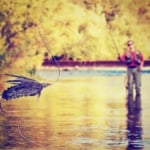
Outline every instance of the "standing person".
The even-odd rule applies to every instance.
[[[133,95],[133,85],[135,84],[136,95],[140,95],[141,91],[141,71],[143,67],[144,62],[144,58],[141,52],[135,49],[134,46],[134,42],[130,40],[128,41],[127,42],[128,49],[121,55],[119,57],[120,60],[126,63],[127,69],[127,84],[126,86],[128,90],[128,95]]]

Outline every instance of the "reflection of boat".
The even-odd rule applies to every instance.
[[[133,150],[131,149],[136,150],[134,149],[139,150],[143,150],[142,133],[143,128],[142,130],[141,115],[141,105],[140,100],[141,102],[141,96],[136,96],[135,100],[134,101],[133,96],[129,96],[127,100],[128,100],[127,106],[128,110],[127,121],[127,126],[128,134],[127,132],[128,143],[127,150]]]

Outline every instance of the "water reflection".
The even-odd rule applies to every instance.
[[[142,150],[144,149],[142,137],[143,131],[141,117],[141,97],[140,95],[136,95],[135,100],[133,96],[134,95],[129,95],[127,98],[127,106],[128,110],[127,119],[127,126],[128,134],[127,132],[128,143],[127,150]]]
[[[78,76],[70,74],[70,72],[65,72],[66,76],[59,81],[56,85],[47,88],[42,91],[39,101],[37,101],[37,97],[25,97],[10,101],[4,101],[3,105],[8,115],[3,115],[0,112],[0,149],[6,150],[10,149],[15,150],[31,149],[40,150],[94,150],[144,150],[148,150],[150,146],[149,142],[150,136],[149,132],[150,128],[149,122],[147,118],[149,118],[149,108],[150,104],[149,99],[149,90],[150,86],[149,82],[149,75],[144,75],[145,83],[143,83],[142,100],[142,107],[145,109],[142,112],[142,123],[141,120],[141,97],[137,96],[136,98],[128,97],[127,109],[126,110],[125,92],[123,82],[124,76],[111,75],[99,74],[98,75],[91,71],[89,76],[83,74],[87,74],[83,70],[80,77],[80,71],[78,71]],[[44,72],[43,74],[48,78],[52,74]],[[19,125],[23,136],[21,136],[18,130],[18,123]],[[29,142],[34,141],[36,142]]]

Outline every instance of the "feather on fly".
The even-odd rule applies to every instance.
[[[22,76],[15,75],[11,74],[7,74],[5,75],[10,76],[15,78],[16,79],[12,80],[5,81],[14,85],[12,86],[7,89],[3,91],[2,96],[1,94],[2,99],[9,100],[10,100],[26,96],[33,96],[37,95],[40,96],[41,92],[43,89],[44,88],[52,84],[48,83],[40,83],[35,80]]]

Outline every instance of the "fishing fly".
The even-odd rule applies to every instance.
[[[51,83],[41,83],[35,80],[22,76],[15,75],[11,74],[6,74],[4,75],[10,76],[16,78],[12,80],[9,80],[5,81],[14,85],[10,87],[3,91],[2,95],[1,93],[1,98],[4,100],[8,101],[14,99],[22,97],[31,96],[35,96],[36,94],[39,98],[41,94],[42,89],[47,87],[51,85]],[[3,108],[2,109],[2,104],[0,104],[1,108],[0,109],[4,112],[5,112]]]

